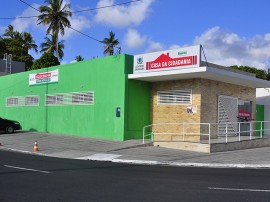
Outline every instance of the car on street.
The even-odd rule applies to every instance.
[[[15,130],[21,130],[21,126],[19,122],[17,121],[5,119],[0,117],[0,131],[4,131],[4,132],[9,134],[14,133]]]

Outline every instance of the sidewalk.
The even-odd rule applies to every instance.
[[[159,165],[185,166],[208,167],[214,167],[249,168],[270,168],[270,147],[214,153],[210,154],[163,148],[159,147],[149,146],[142,145],[142,140],[115,141],[65,135],[43,133],[31,132],[26,133],[0,134],[0,143],[2,143],[1,150],[11,150],[21,152],[64,158],[106,161],[140,164]],[[38,152],[33,152],[34,141],[37,141],[39,150]]]

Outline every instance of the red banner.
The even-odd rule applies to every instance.
[[[165,55],[166,54],[161,54],[156,60],[149,62],[146,63],[146,70],[158,69],[165,68],[170,68],[174,67],[185,66],[196,65],[197,63],[197,56],[190,56],[174,58],[169,57],[169,54]]]

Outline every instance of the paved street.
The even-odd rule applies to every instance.
[[[0,201],[21,201],[19,202],[31,201],[117,201],[190,201],[269,201],[270,195],[270,184],[269,179],[270,175],[270,171],[266,169],[223,169],[157,166],[134,165],[105,162],[77,160],[47,157],[13,152],[0,151],[0,157],[1,161],[0,166]]]

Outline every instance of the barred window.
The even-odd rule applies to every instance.
[[[55,94],[57,95],[47,95],[46,98],[46,104],[49,105],[61,105],[65,102],[62,101],[64,101],[64,97],[63,95],[59,95]]]
[[[21,96],[7,97],[6,100],[6,106],[8,107],[25,106],[38,106],[39,104],[39,96],[35,95],[29,95],[27,96]]]
[[[28,96],[30,97],[25,97],[25,106],[30,106],[28,105],[33,106],[38,106],[39,104],[39,97],[37,96]]]
[[[77,92],[67,93],[55,94],[51,94],[46,96],[46,104],[49,105],[89,105],[94,104],[94,92],[88,91],[86,92]]]
[[[88,104],[93,104],[93,93],[91,92],[87,92],[83,93],[73,93],[72,96],[72,103]]]
[[[185,105],[192,104],[192,90],[188,89],[186,90],[178,90],[162,91],[158,91],[157,96],[157,103],[163,105]]]
[[[16,97],[8,97],[10,98],[6,98],[6,106],[18,106],[19,104],[18,98]]]

